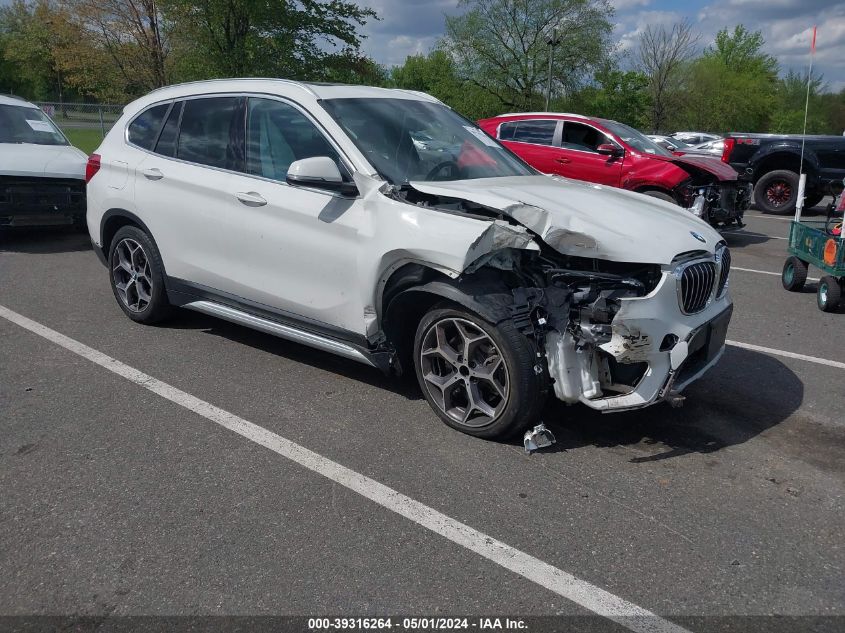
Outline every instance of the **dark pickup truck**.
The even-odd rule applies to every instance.
[[[845,136],[814,136],[732,133],[726,136],[722,160],[736,169],[740,176],[754,183],[754,200],[759,210],[767,213],[784,214],[794,213],[797,199],[802,139],[805,139],[803,172],[807,175],[804,208],[811,208],[830,192],[830,184],[841,183],[845,173]]]

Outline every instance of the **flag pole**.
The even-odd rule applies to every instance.
[[[799,167],[799,179],[798,194],[796,202],[796,210],[795,221],[800,221],[801,215],[803,208],[806,183],[806,175],[803,171],[803,164],[809,103],[810,89],[811,88],[813,63],[816,45],[817,26],[814,26],[812,35],[811,52],[808,75],[803,126],[800,160]]]

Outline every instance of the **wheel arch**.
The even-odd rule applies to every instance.
[[[656,192],[664,194],[669,196],[677,202],[677,197],[674,192],[674,191],[663,186],[655,184],[646,184],[639,186],[632,191],[637,192],[635,193],[645,194],[649,192]]]
[[[381,329],[387,339],[395,348],[400,357],[401,365],[405,367],[413,349],[413,340],[417,326],[423,315],[435,305],[445,301],[461,306],[475,313],[494,325],[511,316],[511,306],[512,295],[503,282],[492,281],[485,275],[474,274],[453,279],[432,267],[417,263],[408,263],[395,270],[386,281],[381,297]]]
[[[100,222],[100,246],[97,250],[97,254],[102,263],[107,264],[113,238],[120,229],[126,226],[134,226],[143,231],[153,243],[158,252],[159,248],[154,237],[145,223],[135,214],[130,211],[119,208],[112,208],[104,213]],[[168,279],[164,262],[159,251],[159,257],[166,286]]]
[[[133,225],[141,229],[152,239],[152,235],[146,224],[135,214],[127,210],[120,208],[111,208],[104,213],[100,221],[100,247],[103,254],[107,257],[110,250],[111,242],[118,230],[124,226],[129,225]]]
[[[772,171],[785,170],[791,171],[797,174],[801,172],[801,162],[800,153],[793,149],[781,148],[773,148],[773,149],[756,157],[751,166],[753,172],[752,179],[755,185],[763,177]],[[807,150],[804,155],[804,168],[809,180],[817,177],[819,166],[818,159],[814,152]]]

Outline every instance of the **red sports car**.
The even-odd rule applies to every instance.
[[[752,184],[738,179],[737,171],[717,158],[701,156],[678,156],[661,147],[638,131],[624,124],[613,121],[573,114],[545,113],[503,114],[477,122],[483,129],[541,172],[627,189],[673,202],[691,210],[716,228],[743,227],[742,214],[751,205]]]

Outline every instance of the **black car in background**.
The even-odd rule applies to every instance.
[[[813,136],[740,133],[732,133],[726,136],[722,160],[735,168],[740,175],[754,183],[754,200],[758,208],[766,213],[793,214],[797,203],[802,144],[804,139],[803,170],[807,177],[804,208],[810,208],[818,204],[824,196],[830,193],[830,185],[841,182],[845,174],[845,136]]]

